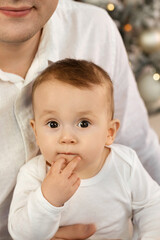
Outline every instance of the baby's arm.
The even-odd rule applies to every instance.
[[[9,216],[9,231],[11,235],[14,240],[33,240],[37,239],[40,240],[51,239],[59,228],[59,225],[61,214],[63,207],[57,207],[62,206],[64,202],[72,196],[78,187],[80,182],[73,173],[74,168],[77,164],[75,158],[71,163],[64,167],[63,160],[60,159],[56,164],[53,164],[46,177],[46,169],[45,162],[36,158],[30,161],[25,165],[23,166],[18,175],[17,184],[14,193],[11,205]],[[57,175],[57,179],[53,177],[55,171]],[[50,202],[54,202],[58,206],[53,206]],[[43,189],[41,192],[41,185],[42,184]],[[58,167],[60,171],[58,176]],[[53,197],[54,194],[58,196]],[[62,166],[65,169],[61,169]],[[49,193],[49,191],[53,193]]]
[[[139,235],[132,239],[139,239],[137,240],[146,239],[160,239],[160,187],[149,175],[143,167],[137,157],[138,156],[135,156],[134,163],[134,168],[132,172],[130,182],[130,186],[132,191],[132,195],[133,219],[135,233]]]

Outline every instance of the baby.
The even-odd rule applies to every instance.
[[[120,123],[118,119],[114,119],[113,87],[109,75],[101,68],[93,63],[83,60],[65,59],[54,63],[50,66],[35,80],[32,91],[32,97],[34,117],[31,123],[41,154],[30,161],[21,168],[17,180],[17,184],[14,193],[9,216],[9,231],[13,239],[22,240],[43,240],[51,239],[55,234],[59,227],[79,223],[94,223],[96,227],[96,232],[89,239],[95,240],[118,239],[128,240],[131,239],[137,240],[142,239],[160,239],[160,188],[156,182],[155,183],[142,166],[134,150],[122,145],[116,144],[114,142]],[[131,236],[129,225],[130,219],[133,219],[133,236]]]

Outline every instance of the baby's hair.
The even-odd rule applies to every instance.
[[[97,65],[92,62],[84,60],[79,60],[66,58],[66,59],[61,60],[56,62],[52,64],[43,71],[36,79],[33,85],[32,90],[32,101],[33,103],[33,99],[34,93],[38,86],[45,82],[51,82],[55,80],[80,88],[85,89],[85,88],[92,89],[93,86],[98,85],[106,86],[107,90],[107,98],[108,100],[106,104],[110,104],[110,108],[112,117],[113,118],[114,107],[113,98],[113,87],[112,82],[107,72],[103,70],[100,66]]]

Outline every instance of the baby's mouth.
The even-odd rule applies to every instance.
[[[65,158],[69,163],[72,159],[73,161],[73,157],[74,158],[79,155],[75,153],[64,152],[60,153],[57,154],[59,159],[60,157]]]

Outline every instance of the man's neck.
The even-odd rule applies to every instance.
[[[22,43],[13,44],[0,42],[0,68],[1,70],[9,73],[13,73],[25,78],[26,75],[30,67],[33,60],[38,49],[41,34],[39,31],[37,34],[27,41]]]

